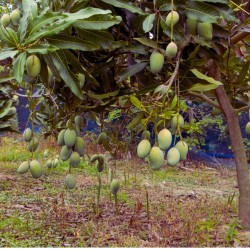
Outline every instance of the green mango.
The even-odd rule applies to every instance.
[[[39,58],[35,55],[31,55],[27,58],[26,63],[26,67],[27,73],[29,77],[33,78],[37,77],[40,73],[41,69],[41,63]]]
[[[78,152],[80,156],[84,156],[84,154],[85,142],[83,138],[79,137],[78,138],[77,136],[76,141],[74,148],[76,152]]]
[[[76,141],[77,135],[75,130],[73,129],[68,128],[65,132],[64,137],[64,141],[66,146],[69,148],[74,146]]]
[[[249,121],[246,125],[246,133],[249,134],[250,134],[250,123]]]
[[[191,18],[187,18],[186,22],[187,26],[187,29],[190,34],[195,35],[197,34],[197,29],[198,21],[194,19]]]
[[[5,27],[9,26],[11,19],[10,20],[10,15],[8,14],[3,14],[1,18],[1,23],[3,27]]]
[[[10,14],[10,20],[13,26],[17,26],[18,25],[21,18],[20,11],[19,9],[17,9],[13,10]]]
[[[80,161],[80,156],[78,152],[72,152],[71,156],[70,157],[70,163],[72,167],[77,167]]]
[[[119,180],[115,179],[113,179],[110,185],[110,190],[113,195],[116,195],[120,187],[120,183]]]
[[[173,116],[173,118],[171,120],[171,127],[174,133],[176,130],[178,125],[178,123],[180,127],[184,126],[184,117],[183,119],[182,115],[178,114],[179,115]]]
[[[213,27],[211,23],[202,22],[204,23],[202,23],[198,22],[197,27],[197,31],[198,35],[209,41],[211,41],[213,37]]]
[[[176,143],[175,147],[177,148],[180,154],[180,160],[186,160],[188,151],[188,147],[187,143],[183,141],[178,141],[180,142]]]
[[[154,146],[150,151],[149,155],[150,165],[152,169],[158,169],[163,165],[164,161],[164,155],[163,151],[159,148],[160,147]]]
[[[145,139],[150,140],[151,135],[149,131],[147,130],[143,131],[143,132],[141,136],[142,139]]]
[[[173,23],[173,27],[179,20],[179,15],[177,11],[173,11],[169,12],[166,18],[166,23],[168,27],[171,27],[171,23]]]
[[[68,174],[65,179],[65,184],[67,189],[74,189],[76,185],[76,181],[74,176],[70,174]]]
[[[167,129],[165,128],[161,130],[158,134],[158,141],[160,149],[164,150],[168,149],[171,145],[172,141],[172,135],[170,131]]]
[[[149,141],[146,139],[144,139],[138,144],[137,149],[137,156],[141,159],[142,159],[146,158],[149,153],[151,149],[151,145]]]
[[[150,69],[153,74],[157,74],[158,73],[162,70],[164,63],[164,57],[160,52],[156,51],[155,51],[151,54],[150,59]]]
[[[19,174],[23,174],[27,172],[28,172],[29,168],[29,162],[27,161],[23,161],[25,162],[22,162],[17,171]]]
[[[106,141],[107,141],[107,136],[105,132],[101,132],[103,133],[100,133],[97,139],[97,143],[100,144],[101,144]]]
[[[66,129],[62,129],[58,135],[57,139],[57,143],[60,147],[61,146],[65,145],[64,140],[64,136]]]
[[[72,153],[72,148],[68,148],[65,144],[61,149],[60,156],[60,158],[64,161],[68,160],[70,157]]]
[[[39,143],[37,138],[35,137],[33,137],[30,141],[28,145],[28,149],[30,152],[34,152],[38,147]]]
[[[37,179],[41,177],[43,173],[43,170],[39,161],[36,160],[32,160],[30,163],[30,171],[32,175],[35,179]]]
[[[171,59],[175,57],[177,53],[178,49],[177,45],[173,42],[170,42],[167,47],[166,50],[166,56]]]
[[[170,166],[176,166],[180,160],[180,154],[177,148],[175,147],[171,147],[173,148],[170,148],[167,154],[167,164]]]
[[[23,137],[26,142],[27,142],[31,141],[32,137],[32,130],[30,128],[26,128],[24,132],[23,133]]]

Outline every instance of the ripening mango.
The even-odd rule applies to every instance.
[[[150,69],[153,74],[157,74],[158,73],[162,70],[164,63],[164,57],[160,52],[156,51],[155,51],[151,54],[150,59]]]
[[[250,123],[249,121],[246,125],[246,133],[249,134],[250,134]]]
[[[195,35],[197,34],[197,29],[198,21],[194,19],[191,18],[187,18],[186,22],[187,26],[187,29],[190,34]]]
[[[60,147],[61,146],[65,145],[64,140],[64,136],[66,129],[62,129],[58,135],[57,139],[57,143]]]
[[[167,154],[167,164],[170,166],[175,166],[180,160],[180,154],[177,148],[176,147],[172,147],[171,150],[170,148]]]
[[[75,130],[73,129],[68,128],[65,132],[64,135],[64,140],[65,144],[68,148],[73,147],[76,141],[77,135]]]
[[[167,129],[165,128],[161,130],[158,134],[158,140],[159,146],[162,150],[166,150],[167,149],[171,146],[172,140],[172,135],[170,131]]]
[[[79,153],[80,156],[84,156],[85,140],[84,142],[83,138],[79,137],[77,137],[76,142],[74,147],[75,151]]]
[[[43,172],[40,162],[36,160],[32,160],[30,163],[30,171],[33,177],[36,179],[40,178],[42,176]]]
[[[100,144],[101,144],[105,141],[107,140],[107,136],[105,132],[101,132],[103,133],[100,133],[97,139],[97,143]]]
[[[74,176],[70,174],[68,174],[65,179],[65,185],[67,189],[71,189],[75,188],[76,184],[76,181]]]
[[[119,180],[115,179],[113,179],[110,185],[110,190],[113,195],[116,195],[120,187],[120,183]]]
[[[38,147],[39,143],[37,138],[35,137],[33,137],[30,141],[28,145],[28,149],[30,152],[34,152]]]
[[[72,152],[72,148],[68,148],[65,144],[61,149],[60,156],[60,158],[64,161],[68,160],[70,157]]]
[[[198,35],[209,41],[211,41],[213,37],[213,27],[211,23],[204,23],[206,22],[202,23],[198,22],[197,27],[197,31]]]
[[[35,55],[31,55],[27,58],[26,63],[26,67],[27,73],[29,77],[33,78],[37,77],[40,73],[41,69],[41,63],[39,58]]]
[[[187,143],[183,141],[179,141],[175,146],[178,150],[180,154],[180,160],[186,160],[188,151],[188,147]]]
[[[70,163],[72,167],[77,167],[80,161],[80,156],[78,152],[73,152],[70,157]]]
[[[21,163],[17,171],[19,174],[24,174],[24,173],[28,172],[29,168],[29,162],[27,161],[25,161]]]
[[[137,149],[137,156],[141,159],[142,159],[146,158],[149,153],[151,149],[151,145],[149,141],[146,139],[144,139],[138,144]]]
[[[10,14],[10,19],[13,26],[17,26],[18,25],[21,18],[20,14],[20,10],[18,9],[13,10]]]
[[[166,18],[166,23],[168,27],[171,27],[171,22],[173,25],[174,26],[179,20],[179,15],[177,11],[173,11],[169,12]]]
[[[7,27],[10,23],[11,20],[9,14],[3,14],[1,18],[1,23],[3,27]]]
[[[177,53],[178,49],[177,45],[173,42],[171,42],[167,45],[166,50],[166,56],[171,59],[175,57]]]
[[[26,142],[29,142],[32,138],[32,130],[30,128],[26,128],[24,132],[23,133],[23,137]]]
[[[173,117],[171,121],[171,127],[174,133],[176,131],[178,123],[180,127],[183,126],[184,126],[184,117],[183,119],[182,115],[178,114],[177,116],[173,116]]]
[[[152,169],[158,169],[163,165],[164,161],[164,155],[163,151],[159,148],[160,147],[154,146],[150,151],[149,155],[150,165]]]

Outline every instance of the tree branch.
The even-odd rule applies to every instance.
[[[241,32],[237,34],[230,38],[232,39],[230,41],[231,45],[235,44],[240,41],[242,40],[249,35],[250,35],[250,33],[248,32]]]
[[[245,106],[243,107],[242,107],[238,109],[236,109],[236,112],[239,113],[245,111],[250,110],[250,106]]]
[[[200,99],[205,100],[205,101],[218,109],[222,110],[221,109],[218,103],[214,101],[205,95],[201,93],[197,93],[192,91],[188,91],[187,93],[192,96],[198,97]]]

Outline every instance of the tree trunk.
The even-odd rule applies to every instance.
[[[215,90],[218,102],[226,119],[229,130],[229,134],[236,165],[237,178],[239,190],[238,212],[238,216],[242,224],[246,229],[250,229],[250,184],[248,166],[246,154],[244,146],[241,132],[238,118],[238,114],[231,104],[229,100],[225,90],[223,86],[220,86]]]

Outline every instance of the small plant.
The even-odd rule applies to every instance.
[[[243,228],[240,223],[240,220],[237,218],[236,218],[228,224],[228,228],[226,232],[226,236],[225,238],[227,245],[230,245],[236,238],[238,233],[238,229],[243,229]]]

